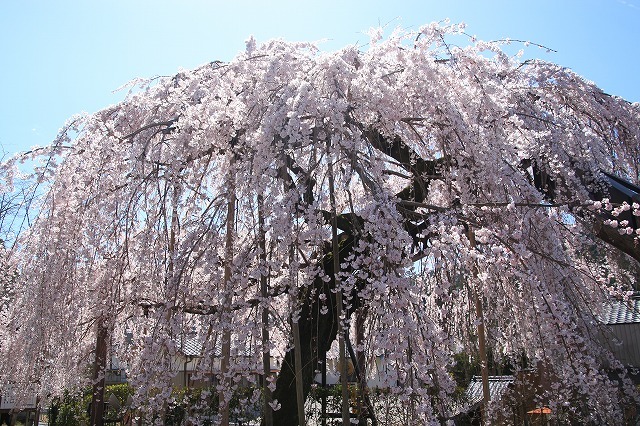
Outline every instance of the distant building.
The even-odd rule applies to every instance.
[[[626,367],[633,368],[640,368],[640,295],[636,295],[627,301],[617,300],[613,300],[605,306],[601,319],[604,324],[608,325],[611,330],[612,335],[607,335],[603,336],[602,341],[616,356]]]

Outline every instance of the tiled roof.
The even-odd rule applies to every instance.
[[[635,297],[627,301],[621,301],[613,300],[603,307],[602,321],[606,324],[612,325],[617,324],[640,323],[640,298]]]
[[[202,338],[197,336],[191,337],[183,337],[181,342],[178,343],[178,349],[181,354],[188,357],[200,357],[204,355],[204,352],[210,351],[212,348],[206,348]],[[255,353],[255,349],[243,344],[238,347],[238,343],[234,342],[232,343],[231,354],[233,356],[241,356],[248,357]],[[213,349],[215,356],[221,356],[222,350],[222,346],[219,339]]]
[[[483,399],[482,378],[481,376],[474,376],[466,390],[462,401],[454,406],[451,412],[451,418],[455,417],[463,413],[468,413],[476,408],[481,404]],[[489,391],[491,400],[497,400],[501,399],[502,395],[510,384],[514,382],[514,376],[489,376]]]
[[[508,385],[514,382],[514,376],[490,376],[488,380],[490,397],[491,400],[499,400],[506,389],[507,389]],[[476,405],[482,402],[483,398],[482,378],[479,376],[474,376],[465,393],[466,405],[471,408]]]
[[[197,339],[193,338],[186,338],[182,343],[180,347],[180,352],[184,355],[188,357],[197,357],[202,355],[203,345]]]

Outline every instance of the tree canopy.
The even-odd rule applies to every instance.
[[[127,364],[136,404],[159,414],[170,400],[171,359],[189,339],[202,346],[201,375],[216,375],[222,396],[262,369],[264,352],[285,359],[272,387],[275,424],[295,423],[294,325],[299,328],[303,383],[307,396],[319,362],[338,336],[352,341],[366,360],[382,356],[389,367],[385,387],[411,410],[415,423],[437,424],[451,414],[455,384],[449,371],[457,352],[477,353],[477,324],[485,326],[487,347],[519,369],[543,364],[553,383],[542,397],[555,415],[597,421],[620,420],[624,406],[636,397],[620,363],[597,337],[607,332],[598,316],[609,297],[625,298],[636,282],[636,227],[610,215],[625,211],[638,215],[638,205],[612,205],[603,186],[603,171],[637,184],[640,178],[640,106],[607,94],[563,66],[504,53],[504,42],[484,42],[465,36],[463,26],[430,24],[416,31],[397,31],[387,38],[372,30],[370,45],[321,53],[314,44],[248,40],[246,50],[228,63],[215,62],[171,76],[136,82],[126,100],[96,113],[73,117],[50,146],[20,156],[3,165],[8,191],[19,160],[39,160],[33,176],[41,186],[30,224],[7,250],[6,263],[17,271],[11,282],[12,302],[2,308],[1,380],[36,384],[43,397],[86,382],[99,329],[107,330],[110,351]],[[596,236],[604,229],[626,241],[623,250]]]

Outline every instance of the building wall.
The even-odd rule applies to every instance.
[[[621,362],[628,366],[640,368],[640,323],[627,323],[625,324],[615,324],[610,326],[613,334],[621,343],[617,344],[610,337],[608,342],[611,349]]]

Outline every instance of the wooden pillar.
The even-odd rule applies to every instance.
[[[263,397],[263,418],[264,426],[273,426],[273,415],[271,406],[272,398],[271,391],[269,387],[269,380],[271,373],[271,364],[269,329],[269,306],[267,302],[268,294],[268,271],[262,271],[260,277],[260,290],[263,301],[261,316],[261,331],[262,353],[263,377],[262,385]],[[266,269],[267,261],[265,227],[264,204],[264,198],[262,194],[258,194],[257,198],[258,208],[258,242],[261,252],[260,257],[261,267]]]
[[[473,265],[473,276],[474,280],[471,291],[474,299],[477,323],[478,345],[479,355],[481,363],[482,387],[483,392],[482,415],[482,422],[485,423],[486,417],[486,410],[490,400],[488,365],[486,349],[486,342],[484,320],[482,298],[478,291],[476,284],[478,273],[477,266]],[[471,249],[475,250],[476,247],[475,234],[470,224],[469,226],[468,235]]]
[[[93,374],[93,385],[90,418],[90,426],[104,426],[104,403],[105,381],[105,372],[106,366],[108,330],[104,320],[100,318],[97,325],[96,342],[95,358]]]
[[[338,328],[339,364],[342,392],[342,418],[343,426],[350,426],[350,421],[349,397],[346,358],[345,355],[345,333],[349,332],[345,328],[346,324],[346,320],[343,316],[343,298],[339,276],[340,268],[338,239],[337,228],[337,216],[334,184],[333,163],[333,157],[329,152],[327,168],[328,173],[329,193],[331,209],[332,241],[332,249],[333,271],[337,303],[336,312],[338,320]],[[327,152],[331,148],[327,144]]]
[[[365,408],[364,400],[369,396],[365,394],[368,392],[367,384],[365,360],[364,341],[365,311],[363,307],[359,307],[356,312],[356,362],[357,370],[359,373],[359,397],[357,400],[357,407],[359,419],[366,423],[366,417],[362,415],[365,413]]]
[[[234,256],[234,246],[236,211],[236,178],[233,169],[235,166],[235,154],[233,154],[229,164],[230,172],[227,182],[228,191],[227,196],[227,207],[224,268],[224,303],[225,307],[230,307],[233,301],[231,288],[232,264]],[[220,422],[221,426],[229,426],[230,415],[229,408],[229,401],[226,401],[225,392],[231,384],[229,380],[226,376],[230,366],[231,340],[231,331],[228,326],[223,329],[222,336],[222,341],[220,371],[221,390],[219,392],[219,406]],[[224,315],[225,320],[229,319]]]
[[[304,395],[302,371],[303,371],[301,350],[301,345],[299,329],[297,320],[294,320],[292,326],[293,330],[294,342],[295,373],[296,383],[296,394],[297,402],[298,422],[299,426],[305,426],[306,424],[304,406]]]
[[[298,423],[299,426],[306,426],[306,419],[304,407],[305,398],[304,393],[303,367],[302,362],[302,350],[298,320],[294,317],[292,320],[292,328],[294,344],[294,366],[296,387],[296,399]],[[293,309],[296,310],[300,308],[297,297],[296,290],[293,293],[292,301]],[[290,265],[294,265],[295,253],[295,248],[292,244],[290,248]],[[296,288],[298,288],[298,270],[296,266],[295,270],[290,269],[291,274],[296,273],[295,284]]]
[[[322,394],[321,398],[322,402],[321,412],[322,416],[322,426],[327,426],[327,410],[326,412],[327,404],[327,393],[326,395],[327,387],[327,360],[326,351],[322,351],[323,356],[322,361],[321,378]]]
[[[34,423],[37,426],[39,425],[40,414],[41,412],[40,400],[39,397],[36,401],[36,407]]]

